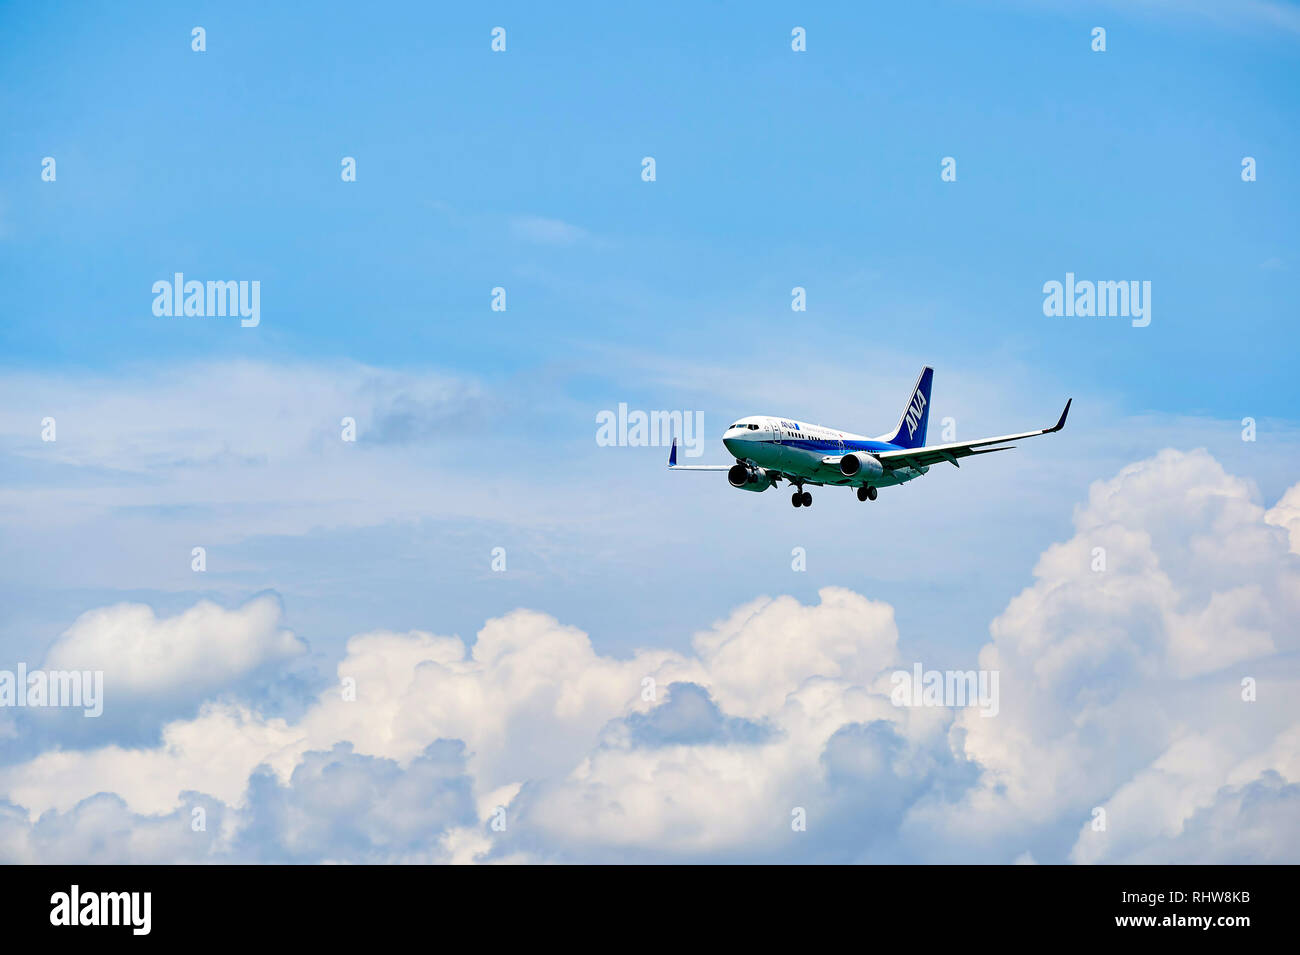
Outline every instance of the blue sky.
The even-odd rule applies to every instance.
[[[896,350],[989,367],[1010,354],[1066,387],[1087,382],[1120,396],[1124,411],[1280,414],[1293,403],[1283,351],[1256,347],[1288,329],[1297,197],[1286,163],[1297,150],[1294,34],[1264,25],[1048,5],[1037,11],[1001,4],[930,4],[928,13],[830,7],[808,22],[809,54],[791,55],[786,9],[613,11],[594,4],[560,16],[525,6],[464,14],[418,5],[337,16],[224,5],[90,10],[71,18],[51,6],[6,12],[4,43],[6,364],[124,370],[137,363],[223,355],[341,357],[375,364],[462,369],[497,378],[545,364],[583,363],[570,388],[595,395],[622,375],[586,350],[609,341],[659,355],[711,355],[733,347],[740,362],[756,362],[786,341],[875,364]],[[159,327],[138,290],[172,271],[261,277],[268,325],[254,336],[196,323]],[[1106,322],[1044,322],[1040,285],[1065,273],[1151,279],[1156,319],[1142,335]],[[522,216],[562,220],[587,236],[557,245],[520,238],[509,224]],[[510,22],[508,53],[492,55],[481,24],[492,15]],[[1077,40],[1097,21],[1112,24],[1104,55]],[[796,325],[788,306],[790,286],[807,286],[812,306]],[[30,173],[44,154],[59,160],[57,189]],[[200,20],[211,38],[203,55],[178,40]],[[511,292],[507,316],[487,311],[488,290],[501,284]],[[359,159],[358,183],[343,185],[337,172],[342,155]],[[1259,181],[1245,185],[1238,176],[1242,155],[1258,158]],[[957,158],[958,183],[939,183],[938,161]],[[658,182],[640,182],[641,156],[657,157]]]
[[[254,667],[222,693],[292,717],[331,681],[348,637],[375,629],[471,635],[487,620],[525,606],[587,631],[597,651],[624,659],[642,646],[687,650],[692,636],[764,594],[815,602],[822,587],[843,587],[893,606],[905,653],[968,667],[1047,549],[1072,536],[1091,485],[1165,449],[1205,449],[1267,509],[1296,481],[1295,278],[1300,267],[1299,7],[1289,2],[1001,3],[711,6],[530,5],[271,8],[253,4],[7,7],[0,16],[0,552],[0,640],[11,658],[38,660],[84,612],[130,600],[176,616],[204,597],[229,610],[269,592],[308,651],[290,667]],[[723,461],[720,432],[734,416],[773,412],[873,434],[891,427],[921,364],[936,366],[932,426],[952,415],[961,438],[1046,426],[1075,398],[1067,432],[882,495],[870,508],[828,489],[806,513],[776,494],[744,495],[707,476],[665,473],[666,448],[598,448],[595,414],[618,406],[703,412],[706,463]],[[162,720],[194,715],[204,699],[177,693],[94,728],[30,724],[5,762],[47,749],[157,740]],[[173,275],[261,282],[261,323],[153,316],[151,285]],[[1065,277],[1151,282],[1152,320],[1044,317],[1042,284]],[[337,440],[343,415],[361,422],[356,446]],[[207,574],[189,570],[195,544],[209,548]],[[58,418],[59,441],[40,442],[44,416]],[[807,288],[808,312],[791,312],[791,287]],[[807,28],[807,53],[790,50],[792,26]],[[507,52],[490,51],[490,29],[507,28]],[[495,546],[509,552],[506,574],[488,568]],[[356,157],[357,182],[340,181],[342,157]],[[956,158],[957,182],[939,180],[944,156]],[[1256,158],[1258,181],[1241,181],[1242,157]],[[1107,28],[1106,52],[1090,49],[1092,27]],[[493,287],[507,288],[507,311],[490,310]],[[1258,441],[1240,440],[1245,416],[1258,420]],[[205,27],[207,51],[190,50],[192,27]],[[656,182],[641,180],[641,157],[656,158]],[[808,572],[791,571],[794,547],[807,550]],[[57,181],[41,181],[44,156],[56,158]]]

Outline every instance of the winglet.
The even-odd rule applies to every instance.
[[[1072,398],[1067,400],[1067,403],[1056,425],[1053,427],[1046,429],[1046,433],[1053,433],[1062,430],[1065,425],[1067,416],[1072,402]]]
[[[677,462],[677,440],[675,436],[672,441],[672,442],[668,464],[669,467],[675,467]]]

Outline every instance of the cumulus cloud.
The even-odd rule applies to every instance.
[[[1035,570],[1036,579],[990,626],[992,641],[980,651],[980,666],[1001,672],[1002,710],[998,720],[982,720],[969,711],[959,714],[953,731],[967,756],[981,766],[980,783],[955,805],[919,805],[912,821],[933,824],[950,834],[982,830],[987,848],[1019,831],[1025,839],[1060,839],[1055,828],[1073,816],[1071,858],[1077,861],[1113,861],[1153,832],[1173,835],[1246,767],[1253,779],[1272,769],[1293,780],[1296,767],[1277,750],[1300,723],[1291,701],[1297,688],[1289,659],[1298,644],[1293,623],[1300,608],[1300,568],[1283,533],[1269,523],[1247,482],[1228,474],[1207,453],[1165,451],[1092,486],[1088,501],[1076,512],[1074,537],[1045,551]],[[1244,700],[1243,678],[1261,686],[1256,701]],[[1106,809],[1106,829],[1093,829],[1093,809]],[[1196,861],[1192,845],[1185,861]]]
[[[188,791],[203,792],[242,812],[249,810],[254,773],[289,787],[307,754],[347,742],[355,753],[408,766],[437,738],[463,740],[477,796],[503,789],[513,793],[538,780],[562,779],[597,747],[615,764],[656,742],[652,760],[683,758],[713,772],[711,753],[726,758],[726,773],[742,788],[771,775],[770,791],[782,791],[802,772],[816,767],[819,747],[800,747],[798,740],[829,735],[845,721],[839,713],[903,719],[884,696],[854,686],[851,674],[872,674],[895,658],[897,634],[889,609],[845,590],[827,589],[820,604],[808,608],[789,598],[757,600],[696,637],[696,655],[646,649],[623,661],[597,655],[585,634],[536,612],[518,611],[487,623],[470,649],[457,637],[379,632],[354,636],[337,671],[355,690],[355,700],[338,687],[325,691],[298,723],[263,718],[232,702],[208,704],[197,718],[169,723],[160,746],[48,753],[0,771],[0,789],[35,818],[44,812],[74,813],[79,803],[107,790],[117,795],[130,812],[153,817],[174,812]],[[789,705],[782,694],[758,693],[749,681],[774,675],[803,697]],[[720,712],[691,686],[712,688],[744,710],[745,717]],[[743,817],[717,806],[734,838],[762,808],[756,802]],[[762,742],[778,734],[758,725],[792,704],[792,716],[770,748]],[[743,650],[768,658],[747,677],[737,656]],[[686,846],[716,842],[699,819]],[[707,746],[696,738],[702,720],[713,725]],[[763,767],[773,755],[786,763],[778,775]],[[749,751],[738,760],[727,756],[734,745]],[[696,802],[684,797],[679,810],[689,814]],[[806,647],[811,662],[799,661],[798,646]],[[609,725],[624,719],[625,735]],[[697,781],[702,796],[711,779]]]
[[[1199,805],[1176,827],[1145,833],[1141,839],[1131,841],[1124,852],[1109,854],[1107,861],[1152,864],[1177,864],[1191,859],[1204,864],[1238,864],[1245,862],[1264,864],[1294,864],[1300,856],[1300,784],[1289,782],[1275,771],[1267,770],[1251,782],[1237,786],[1225,786]]]
[[[1284,528],[1288,531],[1291,553],[1300,554],[1300,483],[1287,490],[1277,504],[1266,513],[1265,518],[1268,523]]]
[[[196,858],[307,861],[732,860],[869,861],[1296,861],[1300,730],[1294,621],[1300,608],[1300,565],[1285,529],[1288,504],[1265,512],[1248,483],[1225,472],[1208,453],[1166,451],[1095,484],[1075,515],[1073,536],[1044,552],[1026,589],[993,621],[978,666],[1000,672],[1000,706],[994,719],[971,709],[894,706],[889,673],[912,665],[901,647],[892,607],[842,588],[824,588],[811,606],[788,597],[755,599],[693,637],[690,652],[642,649],[623,659],[597,654],[586,634],[540,613],[521,610],[487,622],[471,645],[454,636],[378,631],[352,637],[332,686],[297,720],[271,719],[228,701],[167,725],[159,746],[48,753],[0,770],[0,853],[13,860],[56,851],[63,833],[107,831],[115,859]],[[218,805],[219,832],[176,845],[172,833],[197,799]]]
[[[116,863],[153,864],[199,863],[211,860],[221,852],[227,809],[220,801],[197,793],[187,793],[191,804],[166,813],[147,815],[132,813],[121,798],[108,792],[86,799],[69,812],[50,811],[32,822],[23,808],[0,801],[0,858],[11,864],[112,864]],[[204,810],[204,829],[194,829],[193,809]]]
[[[666,701],[645,713],[634,712],[608,729],[609,738],[625,740],[631,746],[656,747],[676,745],[724,744],[762,741],[771,731],[761,723],[724,715],[705,688],[691,683],[679,682],[668,685]]]
[[[133,813],[121,797],[106,792],[87,798],[68,810],[49,810],[32,824],[20,808],[0,802],[0,859],[28,864],[137,862],[160,863],[217,861],[318,863],[327,862],[414,862],[453,861],[447,837],[457,827],[473,827],[476,817],[471,780],[464,772],[463,745],[457,742],[437,740],[404,767],[391,760],[358,755],[344,742],[327,752],[306,752],[286,781],[262,765],[249,777],[247,798],[238,811],[204,793],[185,791],[174,810],[153,814]]]
[[[281,662],[306,652],[306,645],[291,632],[280,627],[281,605],[273,595],[262,595],[231,611],[205,600],[177,616],[159,619],[148,605],[125,603],[93,610],[81,615],[50,647],[42,667],[52,670],[102,670],[111,693],[137,699],[162,696],[204,699],[234,683],[239,678],[263,666]]]
[[[162,615],[144,603],[120,603],[85,612],[55,639],[29,671],[90,674],[85,706],[27,707],[0,710],[0,738],[14,737],[14,744],[5,748],[2,762],[11,763],[48,749],[100,747],[113,742],[135,753],[132,744],[157,744],[162,729],[172,721],[194,717],[220,701],[231,704],[230,712],[239,712],[239,702],[278,711],[292,711],[311,702],[311,667],[304,659],[308,649],[304,641],[282,625],[283,608],[277,596],[264,593],[231,610],[205,599],[178,614]]]
[[[330,752],[307,752],[285,784],[272,771],[261,769],[251,778],[244,823],[232,848],[237,857],[278,862],[349,862],[427,861],[443,852],[441,842],[451,828],[476,822],[471,780],[464,772],[463,745],[452,741],[436,741],[404,766],[392,760],[354,754],[349,743],[338,743]]]

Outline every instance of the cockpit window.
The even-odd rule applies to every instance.
[[[758,430],[759,426],[756,424],[751,424],[747,426],[750,428],[748,429],[754,430]]]

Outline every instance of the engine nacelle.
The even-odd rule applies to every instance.
[[[884,468],[879,459],[868,453],[859,451],[846,454],[840,460],[840,470],[845,476],[863,479],[873,478],[883,476]]]
[[[772,486],[774,479],[770,472],[760,467],[752,467],[738,462],[728,470],[728,481],[734,487],[748,491],[761,492]]]

